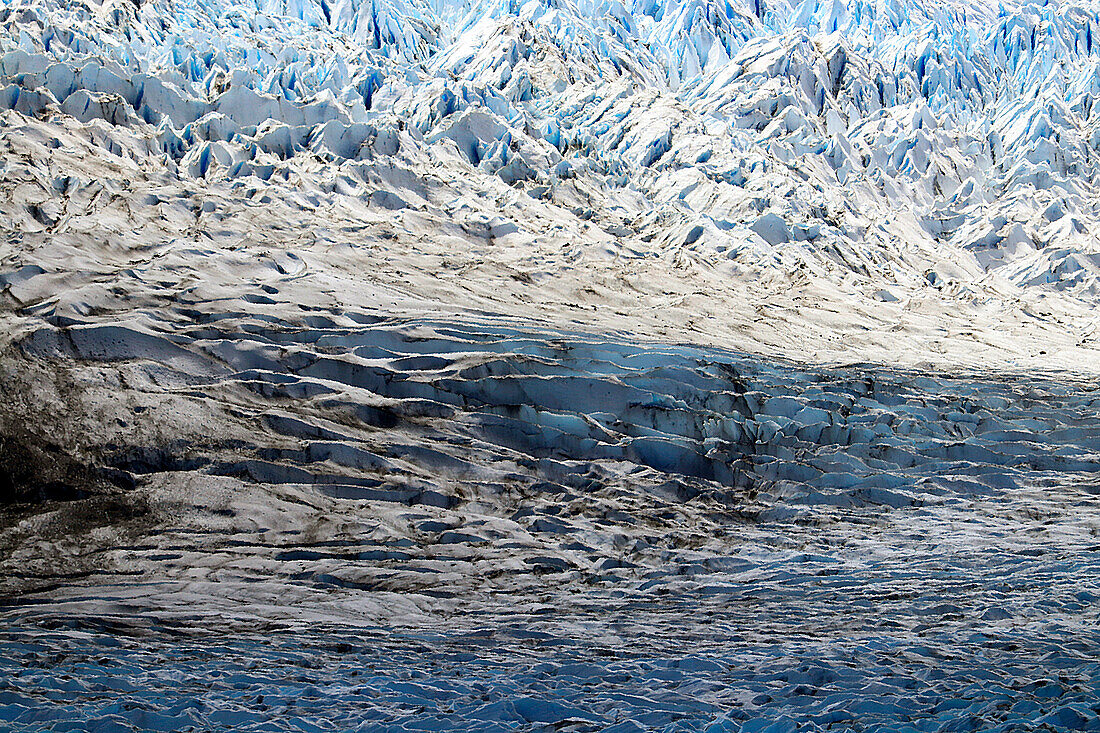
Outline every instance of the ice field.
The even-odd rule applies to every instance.
[[[619,0],[0,0],[0,730],[193,731],[857,731],[1100,730],[1100,189],[1100,4],[1085,2],[984,2]]]

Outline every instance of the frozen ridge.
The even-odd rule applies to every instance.
[[[531,731],[1100,730],[1100,485],[1098,113],[1100,3],[462,0],[4,0],[0,19],[0,730]]]
[[[800,3],[637,2],[418,3],[410,1],[11,3],[4,7],[0,103],[12,132],[33,117],[41,129],[76,124],[103,163],[160,172],[201,197],[215,190],[252,203],[293,190],[319,208],[369,205],[400,228],[429,232],[460,224],[462,237],[502,239],[520,249],[572,246],[574,257],[659,260],[678,271],[700,269],[724,284],[769,282],[768,291],[824,289],[844,302],[837,329],[858,338],[863,319],[898,328],[896,340],[924,331],[905,312],[940,307],[949,330],[971,331],[970,322],[1028,323],[1026,343],[988,345],[994,326],[951,336],[951,356],[921,355],[953,364],[972,357],[1019,365],[1046,351],[1038,363],[1073,369],[1094,362],[1097,293],[1096,176],[1097,10],[1095,4]],[[81,229],[58,208],[95,176],[91,170],[32,173],[14,158],[5,167],[6,180],[34,179],[11,208],[12,226],[28,235],[53,236]],[[711,338],[756,349],[762,345],[716,314],[714,324],[697,324]],[[820,359],[831,360],[872,349],[868,344],[813,344]],[[160,206],[145,192],[129,206]],[[710,293],[716,286],[698,274],[698,285]]]

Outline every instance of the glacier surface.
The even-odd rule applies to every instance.
[[[0,25],[0,726],[18,730],[1100,730],[1100,480],[1100,107],[1100,5],[1087,1],[609,0],[2,0]]]

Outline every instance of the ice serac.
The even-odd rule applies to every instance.
[[[1100,253],[1095,237],[1096,126],[1097,12],[1091,5],[1029,2],[993,7],[983,3],[804,2],[491,0],[464,3],[414,0],[160,0],[146,3],[23,1],[2,9],[0,104],[12,117],[82,124],[96,145],[214,185],[271,188],[304,181],[341,201],[366,201],[392,211],[415,199],[425,222],[499,216],[488,202],[525,190],[581,253],[691,261],[745,282],[793,282],[801,272],[848,303],[930,301],[964,319],[978,314],[988,293],[1010,311],[1086,313],[1095,303]],[[1068,346],[1092,343],[1087,327]]]
[[[675,242],[738,273],[789,277],[792,267],[808,269],[855,299],[871,299],[884,285],[922,296],[973,303],[994,281],[1028,299],[1055,293],[1071,307],[1088,306],[1095,294],[1098,269],[1092,207],[1098,137],[1095,133],[1096,10],[1087,4],[1027,2],[993,8],[983,3],[780,2],[508,0],[456,3],[409,0],[306,0],[16,3],[3,10],[2,106],[24,115],[65,114],[81,122],[129,129],[151,156],[164,154],[201,178],[287,177],[310,156],[317,129],[380,120],[411,121],[424,136],[420,153],[469,173],[468,186],[494,186],[484,176],[530,190],[568,219],[597,190],[610,205],[591,209],[601,230],[620,233],[626,218],[638,222],[638,250]],[[928,279],[937,262],[960,263],[967,277]],[[344,144],[334,154],[337,167],[356,160],[360,151]],[[761,216],[784,220],[760,237]],[[680,236],[701,220],[708,221],[698,238]],[[1069,232],[1070,250],[1056,247],[1062,232]]]

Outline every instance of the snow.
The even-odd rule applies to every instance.
[[[12,0],[0,8],[0,384],[0,476],[20,501],[0,497],[0,695],[0,728],[240,729],[277,720],[299,730],[721,730],[1087,728],[1098,725],[1095,631],[1100,297],[1099,9],[1089,1],[639,0]]]

